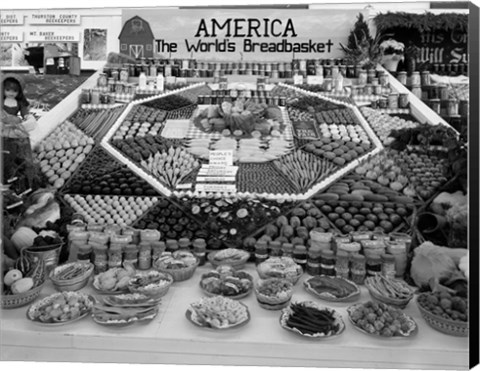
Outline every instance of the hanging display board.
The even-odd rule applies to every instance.
[[[395,27],[397,28],[386,29],[384,34],[393,34],[392,38],[396,40],[404,43],[406,47],[412,44],[419,48],[419,53],[417,59],[418,64],[427,62],[432,63],[446,64],[457,63],[467,63],[468,59],[467,49],[468,45],[468,32],[457,28],[449,30],[443,30],[420,31],[416,29],[409,29],[402,27]]]
[[[341,56],[340,43],[345,43],[349,31],[356,16],[360,10],[356,9],[343,10],[271,9],[200,9],[196,10],[174,9],[125,9],[122,16],[123,28],[119,38],[121,52],[139,57],[161,56],[175,58],[185,58],[223,60],[291,60],[293,56],[297,58],[335,58]]]

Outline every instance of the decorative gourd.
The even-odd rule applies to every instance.
[[[13,234],[11,237],[11,241],[18,251],[26,247],[29,247],[33,245],[33,242],[37,235],[31,228],[25,227],[19,227]]]
[[[11,287],[11,290],[13,294],[18,294],[23,293],[28,291],[34,287],[34,283],[33,279],[29,277],[25,277],[14,282]]]
[[[14,268],[22,272],[22,273],[25,277],[31,270],[34,266],[34,264],[31,258],[22,254],[15,262],[14,264]]]
[[[34,285],[33,287],[36,287],[40,285],[44,282],[46,272],[45,263],[43,259],[38,259],[37,257],[37,260],[34,266],[31,271],[27,274],[27,276],[33,279]]]

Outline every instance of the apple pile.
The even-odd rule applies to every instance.
[[[445,172],[448,167],[447,160],[434,155],[418,154],[414,152],[388,150],[372,158],[367,162],[359,166],[355,169],[355,173],[364,177],[369,180],[373,180],[384,186],[388,187],[395,191],[400,192],[409,197],[419,197],[423,199],[427,199],[434,195],[438,188],[446,182]]]
[[[114,140],[120,140],[128,138],[133,138],[137,136],[144,136],[149,135],[156,136],[160,131],[166,118],[167,112],[162,110],[138,105],[133,107],[119,127],[112,138]]]
[[[140,196],[144,195],[149,196],[154,196],[158,193],[144,180],[135,175],[127,166],[116,161],[101,147],[95,147],[88,157],[81,165],[76,173],[71,177],[62,190],[65,193],[103,195],[119,195],[126,196],[135,195]]]
[[[326,215],[330,222],[334,224],[336,228],[345,234],[356,231],[375,231],[387,233],[391,232],[404,223],[404,218],[408,217],[412,212],[411,206],[399,203],[389,202],[384,203],[376,202],[342,201],[335,201],[315,200],[314,203],[324,215]]]
[[[65,121],[60,125],[43,141],[35,149],[34,154],[35,158],[39,163],[40,169],[47,179],[49,183],[57,189],[61,188],[74,172],[92,149],[94,144],[94,140],[86,135],[72,123]]]
[[[370,125],[384,145],[390,145],[394,140],[394,138],[390,137],[390,133],[394,130],[398,130],[408,128],[414,128],[420,125],[417,121],[406,120],[399,117],[391,116],[389,114],[383,113],[371,108],[364,107],[360,109],[362,113],[367,120]]]

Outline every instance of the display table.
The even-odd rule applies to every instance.
[[[242,300],[250,309],[251,321],[242,327],[230,330],[217,331],[196,327],[186,319],[185,312],[190,303],[203,296],[199,285],[200,275],[212,268],[208,264],[198,269],[190,280],[174,283],[160,305],[159,315],[151,322],[122,327],[107,327],[96,324],[89,316],[69,325],[51,327],[38,325],[27,320],[25,314],[28,307],[1,311],[1,334],[0,345],[2,361],[43,361],[196,364],[293,366],[361,368],[467,369],[468,365],[468,339],[445,335],[431,328],[422,318],[413,299],[404,311],[414,318],[418,326],[418,333],[410,339],[380,339],[363,334],[354,328],[348,319],[346,308],[352,303],[330,303],[318,299],[304,290],[302,282],[310,276],[304,274],[295,287],[293,300],[312,300],[337,310],[343,317],[346,328],[341,336],[328,340],[308,340],[282,329],[279,324],[280,311],[267,311],[258,306],[254,293]],[[41,298],[56,292],[49,281],[42,291]],[[370,300],[368,292],[363,286],[361,296],[356,302],[364,302]],[[99,297],[94,291],[91,283],[82,290]],[[254,265],[250,263],[246,269],[257,279]]]

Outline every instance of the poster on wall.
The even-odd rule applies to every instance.
[[[83,59],[91,61],[102,61],[106,60],[107,56],[107,29],[85,29],[83,37]]]
[[[341,12],[325,9],[320,10],[292,9],[196,9],[192,10],[172,9],[124,9],[122,15],[123,30],[119,36],[121,52],[137,58],[156,56],[163,57],[220,60],[290,60],[294,56],[298,58],[334,58],[342,55],[339,43],[345,43],[352,21],[360,10],[350,9]]]

